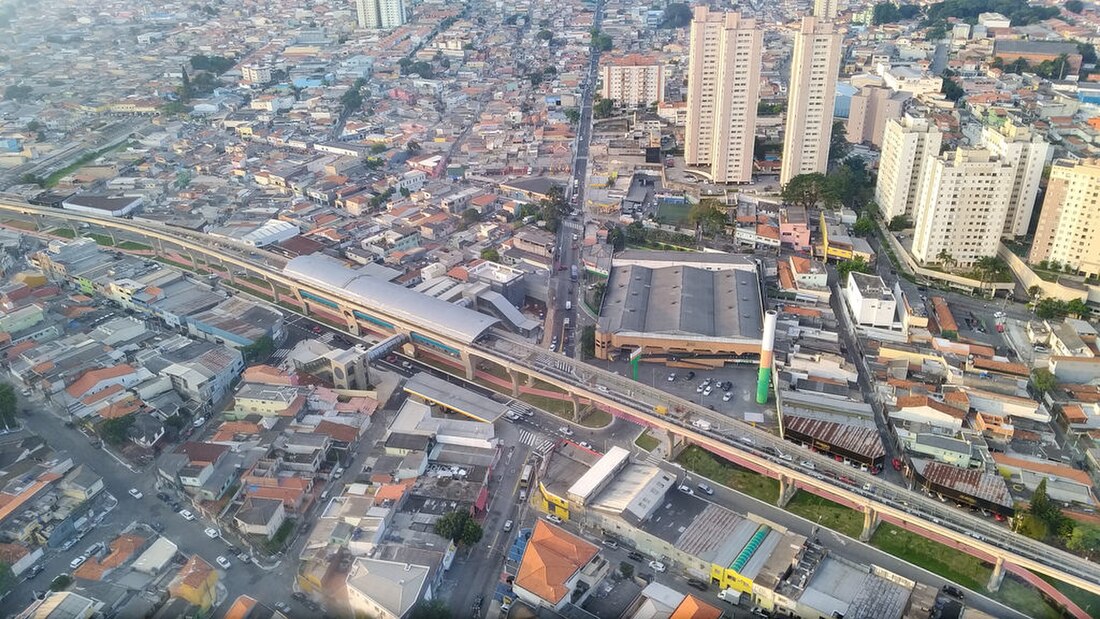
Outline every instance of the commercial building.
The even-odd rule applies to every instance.
[[[849,142],[855,144],[870,144],[881,149],[887,121],[901,117],[905,103],[912,96],[904,92],[895,92],[882,86],[868,85],[861,88],[859,92],[851,97],[848,119],[846,125],[846,135]]]
[[[942,134],[938,127],[924,118],[907,115],[899,119],[891,119],[885,123],[878,177],[875,192],[875,200],[887,220],[900,215],[913,216],[920,194],[920,188],[926,165],[939,155],[942,141]]]
[[[762,34],[754,19],[742,17],[738,12],[710,13],[706,7],[695,7],[691,29],[690,40],[685,147],[685,162],[689,165],[709,166],[712,180],[718,183],[746,183],[751,181],[761,58]]]
[[[62,203],[62,209],[104,217],[124,217],[130,214],[142,204],[143,198],[139,196],[125,196],[75,195],[65,199]]]
[[[1084,274],[1092,276],[1100,275],[1100,236],[1096,235],[1100,227],[1100,212],[1095,203],[1095,196],[1100,190],[1100,160],[1089,159],[1079,161],[1057,160],[1053,163],[1029,258],[1032,263],[1049,262],[1067,266]]]
[[[841,34],[833,23],[813,17],[804,17],[799,32],[795,37],[791,66],[791,72],[780,181],[784,185],[797,175],[811,173],[823,173],[827,170],[837,77],[841,58]]]
[[[266,84],[272,80],[272,67],[264,65],[247,64],[241,67],[242,75],[242,82],[249,84],[258,85]]]
[[[840,9],[840,0],[814,0],[813,16],[819,19],[831,20],[835,19]]]
[[[518,569],[513,585],[516,595],[533,608],[546,607],[558,610],[570,603],[579,606],[609,571],[609,562],[599,554],[599,547],[539,518],[535,524]]]
[[[723,263],[715,262],[706,267],[678,263],[676,258],[641,260],[650,264],[632,264],[628,259],[613,266],[596,332],[596,357],[602,359],[612,358],[623,352],[642,348],[644,356],[660,361],[673,361],[690,357],[697,363],[719,366],[732,359],[755,358],[759,354],[763,327],[762,304],[758,275],[752,262],[742,259]],[[665,257],[665,252],[637,252],[658,254],[652,258]]]
[[[623,107],[630,108],[646,107],[662,102],[664,98],[665,83],[664,68],[661,62],[654,56],[638,54],[630,54],[613,57],[605,60],[601,68],[602,86],[602,97],[616,102]]]
[[[407,19],[406,9],[404,0],[356,0],[357,20],[360,28],[389,30],[397,27],[405,23]]]
[[[883,84],[894,91],[908,93],[913,96],[939,93],[942,88],[942,77],[917,68],[905,66],[896,66],[882,72]]]
[[[849,273],[844,295],[856,324],[884,328],[890,328],[896,322],[897,304],[893,294],[887,287],[881,277],[853,271]]]
[[[915,229],[912,248],[913,256],[922,263],[948,263],[952,266],[971,267],[979,258],[996,256],[1013,187],[1015,169],[985,149],[960,149],[933,159],[927,165],[915,214]]]
[[[1025,61],[1033,67],[1045,61],[1058,62],[1064,55],[1070,74],[1077,74],[1080,70],[1083,59],[1075,42],[1048,41],[999,38],[995,40],[993,56],[1002,60],[1006,65],[1020,59]]]
[[[1027,234],[1036,200],[1042,175],[1052,149],[1044,138],[1019,121],[1009,119],[999,126],[987,126],[983,128],[982,137],[983,146],[1006,163],[1014,168],[1014,179],[1003,231],[1003,235],[1009,237],[1019,237]]]

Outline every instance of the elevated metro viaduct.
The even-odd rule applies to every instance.
[[[24,214],[38,223],[43,219],[83,222],[130,233],[153,242],[163,254],[166,246],[177,247],[192,255],[198,254],[231,268],[243,269],[268,282],[324,300],[336,307],[314,300],[313,309],[335,309],[347,320],[349,331],[361,334],[365,329],[385,335],[400,333],[409,335],[408,351],[414,354],[419,346],[444,352],[460,360],[468,377],[473,377],[478,359],[497,364],[508,372],[517,388],[520,377],[535,377],[578,398],[585,398],[625,418],[697,444],[751,470],[779,479],[783,496],[789,497],[795,487],[862,510],[865,515],[865,531],[869,532],[879,521],[889,521],[994,563],[991,587],[998,586],[1005,570],[1032,570],[1100,596],[1100,566],[929,499],[922,494],[898,487],[809,451],[800,457],[813,463],[818,474],[812,475],[790,463],[774,460],[760,448],[787,446],[780,438],[671,395],[585,364],[575,364],[565,357],[548,352],[493,328],[494,318],[478,336],[468,339],[431,331],[432,326],[407,317],[389,315],[369,301],[289,275],[246,257],[256,251],[250,246],[219,239],[213,243],[204,235],[161,225],[90,216],[0,199],[0,211]],[[754,448],[690,426],[688,418],[709,420],[715,428],[734,425],[741,436],[752,437]],[[843,475],[854,481],[850,486],[836,479]],[[870,483],[873,492],[865,493],[859,488]]]

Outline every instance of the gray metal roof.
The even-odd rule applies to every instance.
[[[308,255],[290,259],[284,269],[285,274],[305,280],[319,287],[332,290],[334,297],[342,298],[414,324],[423,326],[426,334],[437,333],[464,342],[472,342],[500,321],[495,318],[464,307],[425,295],[399,285],[388,282],[353,268],[338,259],[321,255]]]
[[[656,269],[635,265],[614,269],[608,284],[601,326],[602,331],[619,333],[628,332],[687,337],[691,336],[724,339],[759,340],[762,336],[762,307],[758,282],[753,272],[736,269],[714,271],[682,266],[672,266]]]

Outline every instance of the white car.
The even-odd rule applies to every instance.
[[[661,562],[654,560],[649,562],[648,566],[656,572],[661,573],[666,572],[666,566]]]
[[[142,499],[144,494],[135,488],[131,488],[128,492],[130,496],[136,499]]]
[[[711,386],[708,386],[704,389],[703,394],[705,396],[709,396],[712,392],[713,390]]]
[[[704,389],[708,388],[707,387],[706,383],[702,383],[698,386],[697,387],[696,392],[698,393],[702,393]]]
[[[204,531],[205,534],[212,539],[217,539],[220,535],[218,530],[213,528],[206,528]]]
[[[546,516],[546,520],[552,522],[556,524],[562,524],[563,520],[555,514],[549,514]]]
[[[215,561],[224,569],[230,569],[231,565],[230,561],[224,556],[218,556]]]
[[[70,562],[70,568],[75,570],[81,566],[88,558],[84,555],[79,555]]]
[[[681,484],[678,489],[682,492],[689,495],[695,494],[694,493],[691,487],[685,484]]]
[[[722,400],[725,402],[729,402],[732,398],[732,392],[727,392],[723,395]]]
[[[559,428],[559,432],[566,436],[571,436],[575,433],[568,427],[564,426]]]
[[[676,379],[676,373],[670,373],[668,377],[668,382],[674,382]]]
[[[184,509],[179,512],[180,516],[189,521],[195,521],[195,516],[188,510]]]
[[[197,417],[193,422],[193,426],[196,428],[200,427],[204,425],[206,421],[206,417]]]
[[[586,449],[593,450],[594,448],[592,444],[587,442],[588,441],[582,441],[578,444],[582,447]]]
[[[811,462],[807,460],[802,460],[799,464],[803,467],[809,470],[815,470],[816,468],[813,462]]]

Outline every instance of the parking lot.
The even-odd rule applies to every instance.
[[[639,368],[638,377],[639,381],[676,396],[707,407],[717,412],[726,414],[743,421],[747,420],[744,413],[758,413],[764,416],[764,425],[777,424],[777,415],[774,404],[757,405],[755,398],[758,369],[756,365],[728,365],[722,368],[702,370],[689,370],[681,368],[671,368],[655,363],[644,363]],[[590,360],[587,362],[626,377],[632,376],[632,370],[628,362]],[[700,388],[710,378],[710,394],[706,393],[706,387]],[[728,389],[721,388],[722,383],[728,383]]]

